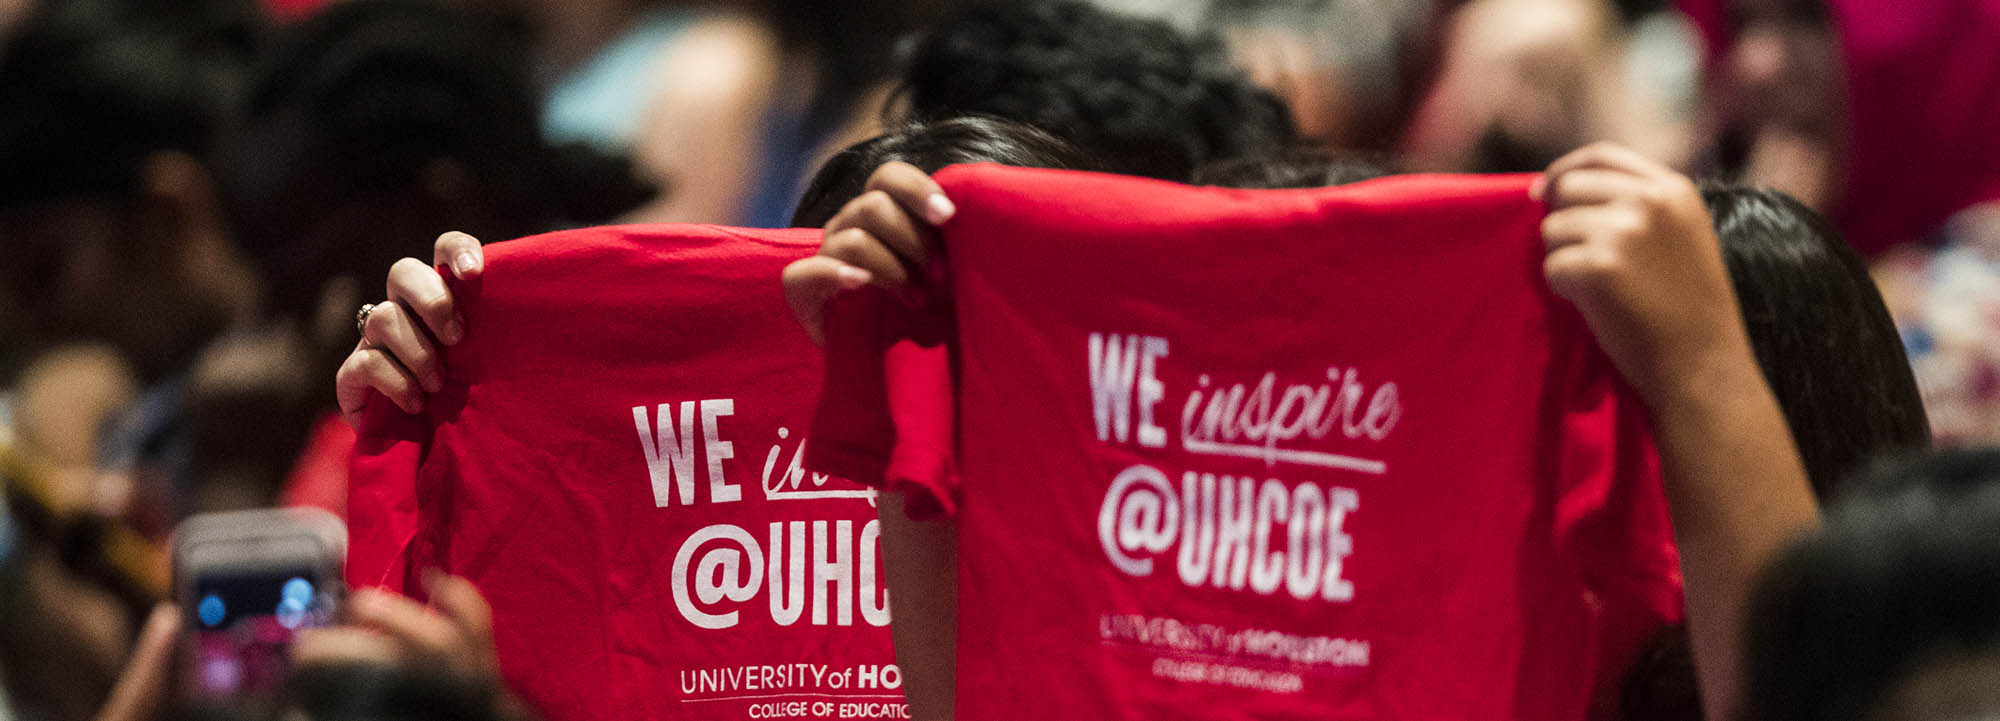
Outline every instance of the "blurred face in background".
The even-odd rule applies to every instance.
[[[1842,149],[1846,146],[1845,103],[1837,39],[1824,4],[1813,0],[1739,0],[1730,19],[1733,41],[1718,61],[1712,122],[1718,170],[1740,177],[1744,184],[1781,189],[1815,208],[1826,209],[1842,169]]]
[[[62,340],[103,340],[119,348],[145,375],[155,376],[187,357],[205,338],[245,314],[255,288],[228,240],[204,170],[193,158],[179,153],[158,153],[141,172],[140,187],[131,198],[71,197],[0,210],[0,243],[11,255],[0,277],[0,340],[24,349]]]
[[[1406,122],[1408,108],[1402,84],[1406,58],[1428,39],[1425,34],[1433,8],[1429,0],[1319,0],[1268,4],[1262,7],[1232,7],[1216,14],[1207,21],[1221,30],[1234,61],[1258,84],[1285,101],[1301,136],[1331,148],[1390,150]]]
[[[1615,137],[1615,76],[1621,60],[1613,20],[1604,4],[1585,0],[1477,0],[1460,7],[1448,20],[1437,81],[1417,112],[1404,144],[1410,170],[1436,172],[1503,172],[1540,170],[1562,153],[1592,140]]]
[[[0,36],[2,36],[22,19],[27,16],[34,6],[32,0],[0,0]],[[5,41],[1,38],[0,43]]]

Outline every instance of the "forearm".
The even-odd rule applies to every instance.
[[[903,678],[903,689],[910,706],[911,718],[917,721],[945,721],[952,718],[955,700],[955,673],[957,540],[954,527],[949,521],[915,522],[905,515],[903,494],[883,492],[878,497],[882,546],[892,606],[892,634],[897,663]]]
[[[1649,398],[1684,575],[1688,630],[1706,716],[1713,721],[1732,719],[1741,697],[1742,613],[1757,572],[1792,540],[1818,525],[1818,508],[1781,411],[1751,357],[1746,343],[1739,353],[1718,353]]]

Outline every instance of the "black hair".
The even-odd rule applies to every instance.
[[[1346,153],[1339,153],[1311,146],[1295,146],[1267,155],[1231,158],[1205,164],[1195,171],[1191,183],[1245,189],[1315,188],[1343,185],[1393,174],[1393,161]]]
[[[1673,6],[1666,0],[1612,0],[1609,4],[1615,12],[1615,18],[1628,29],[1650,16],[1666,11]]]
[[[1946,495],[1978,491],[2000,479],[2000,446],[1918,452],[1885,456],[1872,462],[1843,487],[1841,495],[1832,501],[1836,505],[1865,503],[1872,499],[1889,498],[1914,489],[1924,489]]]
[[[1843,480],[1880,455],[1899,453],[1929,446],[1930,429],[1902,340],[1865,265],[1823,216],[1783,193],[1774,190],[1711,186],[1703,189],[1756,357],[1785,415],[1817,497],[1833,498]]]
[[[806,129],[813,135],[837,129],[880,82],[892,81],[903,68],[898,51],[908,52],[904,41],[958,4],[960,0],[816,0],[807,3],[794,0],[752,0],[744,4],[773,29],[782,48],[807,50],[812,54],[813,94],[804,111]]]
[[[831,220],[848,201],[862,194],[869,175],[882,164],[895,161],[906,162],[928,173],[952,164],[986,162],[1015,166],[1083,170],[1097,169],[1094,160],[1069,144],[1034,127],[990,117],[964,116],[933,122],[913,122],[879,136],[853,145],[831,157],[817,172],[803,194],[791,221],[794,227],[818,227]]]
[[[0,209],[26,208],[64,199],[124,200],[136,192],[145,159],[159,151],[182,151],[199,156],[208,150],[216,128],[224,81],[209,72],[220,70],[202,60],[208,36],[194,29],[152,22],[132,9],[110,2],[42,2],[12,33],[0,55],[0,150]]]
[[[1759,576],[1746,615],[1746,711],[1768,721],[1816,721],[1881,717],[1888,695],[1901,683],[1921,673],[1927,665],[1963,657],[1992,657],[2000,653],[2000,542],[2000,450],[1988,449],[1933,454],[1882,465],[1862,484],[1872,489],[1834,507],[1820,532],[1788,549]]]
[[[1539,172],[1548,167],[1567,153],[1569,149],[1580,146],[1584,138],[1572,132],[1566,132],[1562,138],[1535,138],[1525,137],[1495,121],[1487,127],[1473,146],[1467,169],[1475,173],[1504,173]],[[1574,96],[1573,89],[1565,89],[1569,108],[1578,108],[1580,100]]]
[[[1178,181],[1188,180],[1197,166],[1222,158],[1269,153],[1292,143],[1297,134],[1282,100],[1255,85],[1231,63],[1220,42],[1211,36],[1187,37],[1163,22],[1123,16],[1074,1],[1031,0],[1023,2],[977,3],[949,15],[918,41],[901,88],[913,119],[933,121],[965,114],[985,114],[1034,125],[1101,158],[1107,171]]]
[[[1845,494],[1873,463],[1929,446],[1930,432],[1919,392],[1899,335],[1865,266],[1823,216],[1779,191],[1706,184],[1702,189],[1759,366],[1785,416],[1816,496],[1827,503]],[[1623,681],[1619,717],[1625,721],[1699,719],[1703,716],[1685,627],[1664,628],[1650,640]]]
[[[243,247],[267,279],[267,308],[281,316],[308,316],[325,280],[341,275],[374,279],[398,257],[427,255],[430,241],[443,230],[460,229],[495,240],[547,230],[565,220],[603,220],[647,197],[632,184],[575,182],[541,139],[537,101],[516,31],[496,17],[418,0],[358,0],[329,6],[277,39],[251,81],[241,131],[226,158],[224,183]],[[592,199],[609,206],[573,212]],[[439,197],[439,183],[451,186],[449,200]],[[440,167],[458,170],[439,178]]]
[[[64,299],[63,286],[77,282],[64,273],[79,239],[104,230],[78,218],[102,218],[122,225],[139,206],[150,161],[167,152],[206,160],[254,32],[254,16],[241,4],[226,0],[189,0],[183,4],[157,0],[66,0],[40,3],[0,38],[0,221],[7,258],[0,262],[0,385],[16,373],[32,353],[57,340],[106,331],[101,317],[84,324],[76,316],[91,306]],[[205,308],[186,314],[164,314],[146,321],[154,332],[145,349],[127,348],[149,376],[194,350],[190,346],[226,322],[224,310]],[[173,252],[165,234],[116,225],[101,242],[130,268],[142,267]]]

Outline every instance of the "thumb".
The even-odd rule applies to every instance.
[[[838,293],[867,285],[873,279],[868,271],[828,256],[816,255],[794,261],[783,270],[782,278],[786,300],[806,332],[816,344],[824,344],[824,306]]]
[[[434,245],[433,267],[448,267],[456,278],[463,280],[476,277],[483,272],[483,250],[478,239],[466,233],[458,231],[449,231],[440,235]]]
[[[463,578],[445,574],[435,569],[425,569],[422,581],[433,606],[460,626],[461,630],[473,635],[483,642],[490,642],[493,621],[491,607],[472,582]]]

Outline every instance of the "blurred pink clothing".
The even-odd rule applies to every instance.
[[[1844,191],[1830,215],[1855,248],[1869,255],[1932,233],[1951,215],[1981,202],[2000,199],[2000,0],[1831,0],[1848,81],[1850,146]]]
[[[1846,81],[1848,147],[1843,178],[1829,214],[1850,244],[1865,255],[1874,256],[1894,246],[1927,237],[1955,213],[1985,201],[2000,199],[2000,92],[2000,0],[1828,0]],[[1712,65],[1725,54],[1730,41],[1728,0],[1678,0],[1677,5],[1701,30]]]

